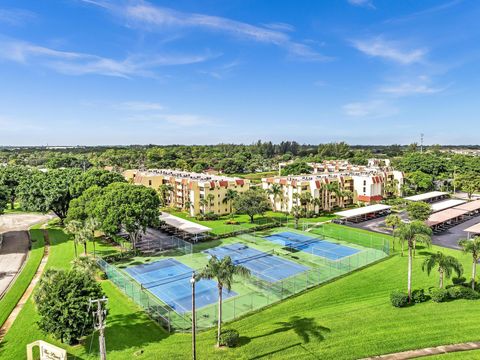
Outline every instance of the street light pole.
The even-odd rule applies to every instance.
[[[192,277],[190,281],[192,288],[192,356],[193,360],[196,360],[196,319],[195,298],[195,285],[196,281],[195,276],[195,272],[192,272]]]

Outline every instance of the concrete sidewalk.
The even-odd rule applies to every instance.
[[[402,352],[383,355],[375,356],[363,359],[362,360],[384,359],[385,360],[402,360],[411,359],[429,356],[434,355],[438,355],[448,353],[466,351],[480,349],[480,342],[469,342],[467,343],[463,343],[447,345],[440,346],[406,351]]]

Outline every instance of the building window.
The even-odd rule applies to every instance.
[[[366,180],[364,180],[363,183],[364,187],[366,184]]]
[[[152,184],[152,180],[149,180],[149,186],[153,185]]]
[[[366,187],[364,187],[363,190],[364,193],[366,193]]]

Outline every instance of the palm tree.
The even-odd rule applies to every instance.
[[[87,240],[92,241],[93,245],[93,250],[94,258],[96,254],[95,243],[96,238],[95,237],[95,231],[99,229],[100,227],[100,223],[97,219],[90,217],[85,222],[85,228],[84,226],[85,231],[85,235],[87,238]],[[86,242],[85,244],[85,255],[86,253]]]
[[[230,292],[234,275],[238,275],[244,277],[250,276],[250,270],[243,266],[234,264],[229,256],[225,256],[221,261],[216,256],[212,256],[209,260],[208,264],[197,274],[197,279],[207,279],[211,280],[214,279],[217,281],[218,295],[218,316],[217,339],[217,346],[220,346],[220,340],[222,320],[222,312],[223,290],[225,288]]]
[[[411,302],[411,289],[412,267],[413,256],[412,251],[413,251],[414,243],[419,242],[423,243],[427,246],[430,246],[431,240],[432,230],[421,221],[414,221],[410,223],[402,223],[395,231],[396,235],[402,243],[407,242],[408,246],[408,285],[408,292],[409,302]]]
[[[438,264],[439,280],[439,287],[442,288],[444,287],[444,278],[445,276],[448,280],[451,276],[453,270],[459,278],[463,272],[463,266],[455,257],[451,256],[447,256],[441,252],[437,252],[436,254],[432,254],[427,257],[424,261],[422,266],[422,270],[427,272],[428,275],[430,275],[432,269]]]
[[[215,198],[214,194],[210,193],[211,194],[208,194],[206,198],[208,203],[209,213],[211,210],[212,205],[213,207],[213,202],[215,199]]]
[[[298,229],[298,226],[299,220],[301,216],[301,208],[298,206],[293,206],[291,210],[291,214],[294,218],[295,222],[295,229]]]
[[[202,206],[203,210],[204,215],[206,212],[206,206],[208,205],[208,201],[204,198],[201,198],[199,201],[200,206]]]
[[[395,214],[391,214],[386,217],[385,222],[386,226],[390,227],[392,228],[393,240],[393,251],[395,251],[395,229],[400,225],[401,225],[402,222],[401,217]],[[402,257],[404,253],[403,250],[403,242],[402,244]]]
[[[162,200],[162,204],[165,208],[168,205],[170,197],[171,197],[173,190],[174,192],[174,187],[170,184],[163,184],[161,185],[160,185],[158,190],[160,194],[161,202]]]
[[[310,192],[303,192],[305,193],[301,193],[299,198],[300,202],[300,204],[304,206],[304,210],[306,216],[309,208],[309,206],[312,202],[312,196]]]
[[[224,204],[227,203],[229,204],[229,209],[230,215],[233,215],[233,208],[232,210],[233,200],[238,196],[238,192],[232,189],[228,189],[222,201]]]
[[[471,281],[472,289],[476,290],[475,289],[476,269],[477,263],[480,257],[480,236],[476,236],[472,239],[463,239],[459,241],[459,244],[462,248],[465,253],[471,253],[472,255],[472,277]]]
[[[65,230],[68,234],[73,235],[73,241],[75,254],[75,258],[79,257],[78,256],[77,248],[77,244],[81,242],[80,235],[79,235],[83,228],[83,226],[82,222],[75,220],[71,220],[73,221],[69,221],[65,227]]]
[[[322,206],[322,202],[320,198],[314,198],[312,202],[313,204],[315,213],[316,213],[320,212],[320,210]],[[318,208],[318,212],[317,210]]]
[[[275,212],[276,208],[277,198],[282,195],[282,190],[281,185],[273,183],[269,189],[267,189],[267,194],[272,196],[273,198],[273,205],[272,207]]]

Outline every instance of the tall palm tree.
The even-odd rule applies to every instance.
[[[208,201],[204,198],[201,198],[199,201],[200,206],[202,206],[203,210],[204,215],[206,212],[206,206],[208,205]]]
[[[395,231],[396,235],[402,243],[407,242],[408,246],[408,273],[407,282],[409,302],[411,302],[411,294],[412,272],[413,252],[414,243],[419,242],[423,243],[427,246],[431,245],[432,230],[421,221],[414,221],[410,223],[402,223]]]
[[[301,193],[299,198],[300,202],[300,203],[304,208],[305,215],[307,214],[309,207],[312,202],[312,196],[310,192],[305,192]]]
[[[162,184],[161,186],[160,184],[158,191],[160,195],[161,200],[164,207],[168,206],[171,197],[174,190],[174,187],[170,184]]]
[[[276,208],[277,198],[282,195],[282,190],[281,185],[273,183],[270,188],[267,189],[267,194],[272,196],[273,198],[273,203],[272,208],[275,212]]]
[[[208,203],[208,207],[210,213],[211,210],[212,205],[213,207],[213,202],[215,199],[215,198],[214,194],[210,193],[209,193],[206,198],[206,199]]]
[[[322,200],[319,198],[315,197],[312,202],[314,207],[314,211],[317,213],[321,211],[320,210],[322,206]],[[317,210],[318,208],[318,212]]]
[[[480,257],[480,236],[476,236],[472,239],[463,239],[459,241],[459,244],[462,248],[465,253],[471,253],[472,255],[472,277],[471,281],[472,289],[476,290],[475,289],[476,269],[477,263]]]
[[[216,256],[212,256],[209,260],[208,264],[197,274],[197,279],[207,279],[211,280],[214,279],[217,281],[218,295],[218,315],[217,338],[217,346],[220,346],[220,340],[222,319],[223,289],[231,290],[234,275],[238,275],[244,277],[250,276],[250,270],[243,266],[234,264],[229,256],[225,257],[220,261]]]
[[[81,242],[80,234],[83,228],[83,226],[82,222],[76,220],[72,220],[67,223],[65,227],[65,230],[68,234],[73,235],[73,242],[74,246],[75,258],[79,257],[78,256],[77,248],[77,244]]]
[[[430,275],[432,269],[438,264],[439,280],[439,287],[442,288],[444,287],[444,278],[450,279],[453,270],[459,278],[463,272],[463,266],[455,257],[443,254],[442,252],[437,252],[436,254],[432,254],[426,257],[423,263],[422,268],[423,271],[427,271],[427,274]]]
[[[222,201],[224,204],[227,203],[229,204],[229,211],[230,215],[233,215],[233,210],[232,208],[233,204],[233,200],[235,200],[237,198],[238,194],[238,192],[232,189],[228,189]]]
[[[393,240],[393,251],[395,251],[395,241],[396,239],[395,234],[395,230],[402,222],[401,217],[395,214],[391,214],[386,217],[385,222],[386,226],[390,227],[392,228]],[[404,253],[403,248],[403,242],[402,244],[402,253],[401,251],[402,257]]]
[[[298,228],[299,219],[301,218],[301,208],[298,206],[293,206],[291,210],[291,214],[294,218],[295,222],[295,229],[299,229]]]
[[[87,240],[92,241],[93,245],[93,251],[94,257],[96,256],[95,241],[96,240],[95,235],[95,231],[99,229],[101,224],[100,223],[96,218],[90,217],[85,221],[84,227],[86,234]],[[85,246],[85,255],[86,253],[86,244]]]

